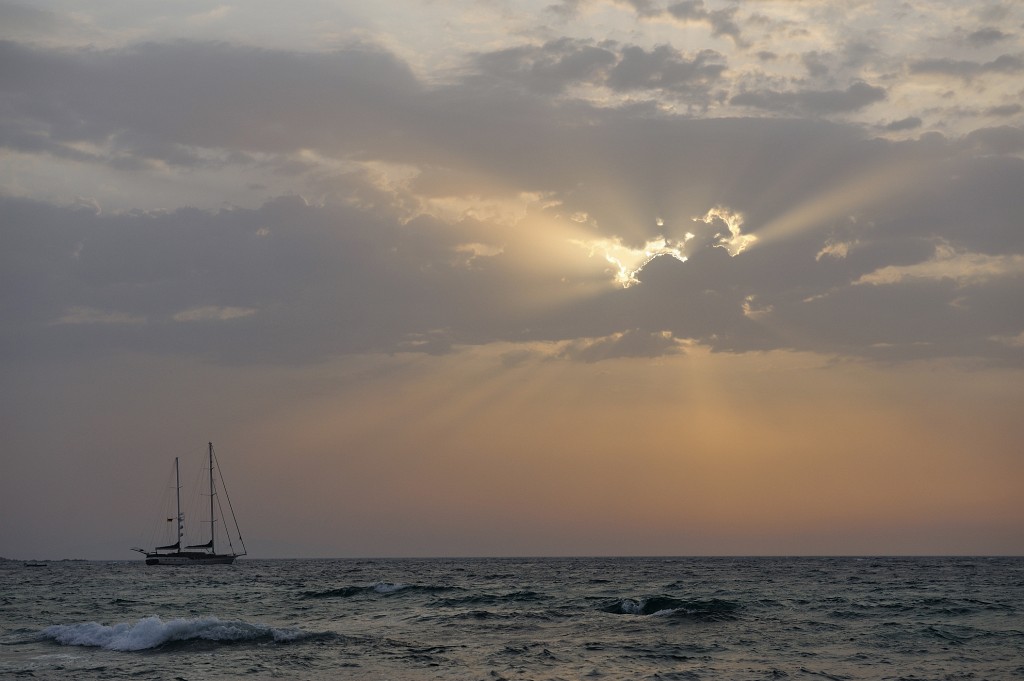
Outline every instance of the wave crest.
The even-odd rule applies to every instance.
[[[180,618],[164,621],[158,616],[150,616],[133,623],[120,623],[112,625],[105,625],[94,622],[50,626],[41,631],[41,636],[65,645],[96,647],[117,651],[135,651],[156,648],[168,643],[201,640],[226,643],[262,640],[284,643],[305,639],[316,635],[297,629],[283,629],[236,620],[221,620],[215,617],[195,618]]]
[[[640,600],[627,598],[617,600],[600,608],[604,612],[613,614],[667,616],[681,618],[707,620],[721,620],[734,619],[734,612],[739,609],[739,604],[729,601],[715,598],[708,600],[683,600],[665,596],[656,596]]]
[[[318,591],[306,591],[301,594],[304,599],[348,598],[366,594],[386,596],[404,592],[419,593],[436,593],[454,590],[457,587],[409,584],[385,582],[379,582],[369,586],[350,586]]]

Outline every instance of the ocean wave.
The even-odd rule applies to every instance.
[[[679,618],[709,620],[727,620],[736,619],[733,613],[741,607],[735,602],[715,598],[708,600],[683,600],[665,596],[655,596],[650,598],[640,599],[625,598],[617,600],[600,608],[601,611],[614,614],[649,616],[665,616]]]
[[[49,626],[40,632],[41,637],[65,645],[96,647],[117,651],[136,651],[156,648],[174,642],[183,642],[197,640],[226,643],[239,642],[270,641],[277,643],[287,643],[322,636],[292,628],[276,628],[261,624],[253,624],[238,620],[221,620],[215,617],[193,618],[180,618],[164,621],[158,616],[150,616],[133,623],[120,623],[112,625],[105,625],[94,622]]]
[[[484,593],[467,595],[463,597],[440,599],[431,603],[431,607],[454,607],[477,606],[496,606],[505,604],[526,603],[542,601],[546,598],[540,593],[529,591],[516,591],[504,594],[496,594]]]
[[[307,591],[303,592],[302,597],[308,599],[348,598],[360,594],[364,593],[369,589],[365,587],[347,586],[338,588],[316,591]]]
[[[312,599],[347,598],[367,594],[373,594],[387,596],[402,592],[429,593],[438,593],[453,590],[457,587],[421,585],[385,582],[380,582],[367,586],[348,586],[318,591],[307,591],[302,594],[303,598]]]
[[[369,589],[380,594],[386,595],[395,593],[409,589],[416,590],[422,589],[422,587],[400,583],[379,582],[368,588]]]

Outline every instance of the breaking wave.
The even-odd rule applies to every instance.
[[[120,623],[112,625],[105,625],[94,622],[50,626],[41,631],[41,636],[64,645],[95,647],[116,651],[136,651],[157,648],[169,643],[198,640],[224,643],[266,641],[286,643],[320,637],[324,634],[315,634],[292,628],[275,628],[261,624],[253,624],[238,620],[221,620],[215,617],[191,618],[181,618],[164,621],[158,616],[150,616],[133,623]]]

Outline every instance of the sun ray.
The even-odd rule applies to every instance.
[[[763,245],[796,236],[829,223],[838,218],[879,205],[887,201],[927,187],[938,178],[942,170],[941,166],[916,159],[899,163],[892,163],[881,167],[873,166],[821,193],[816,194],[811,198],[795,205],[782,214],[757,228],[754,233]]]

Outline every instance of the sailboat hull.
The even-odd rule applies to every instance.
[[[178,553],[162,554],[147,554],[145,561],[146,565],[170,565],[174,566],[197,565],[232,564],[236,557],[235,555],[225,554],[187,553],[183,552]]]

